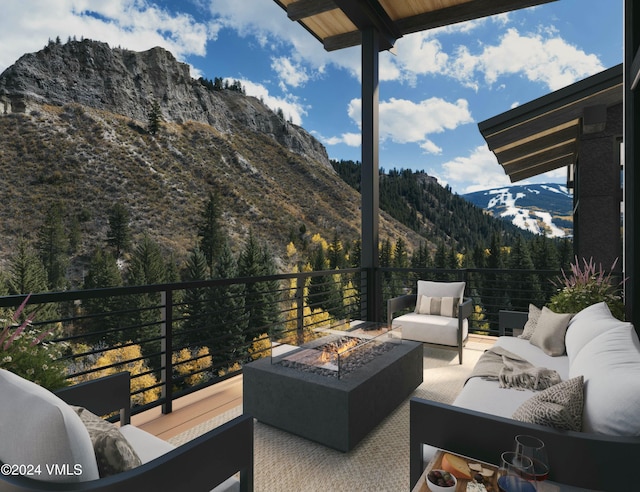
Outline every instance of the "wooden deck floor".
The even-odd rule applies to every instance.
[[[174,401],[173,410],[170,414],[163,415],[160,408],[155,408],[131,417],[131,423],[165,440],[175,436],[228,410],[242,404],[242,374],[178,399]]]

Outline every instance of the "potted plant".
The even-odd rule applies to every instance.
[[[618,260],[616,259],[607,274],[600,263],[598,267],[591,257],[588,262],[584,257],[581,264],[576,256],[575,262],[571,264],[571,274],[567,275],[562,269],[562,276],[552,282],[558,289],[557,293],[552,296],[547,306],[552,311],[560,313],[576,313],[589,306],[602,301],[606,302],[613,315],[620,320],[624,320],[624,304],[620,292],[624,279],[614,285],[613,272]]]

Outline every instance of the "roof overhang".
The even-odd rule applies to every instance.
[[[601,131],[606,117],[606,108],[623,101],[623,70],[621,64],[559,90],[477,124],[481,133],[512,182],[518,181],[566,166],[575,165],[578,154],[578,143],[581,133],[590,133]]]
[[[289,18],[298,22],[323,44],[327,52],[361,44],[362,40],[361,31],[374,27],[380,35],[380,50],[387,50],[393,47],[395,41],[404,35],[425,30],[551,2],[557,0],[274,0],[286,11]]]

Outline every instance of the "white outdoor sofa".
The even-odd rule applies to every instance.
[[[525,338],[500,336],[494,346],[501,347],[527,360],[535,366],[553,369],[561,376],[562,382],[545,390],[536,392],[511,388],[500,388],[498,382],[477,377],[470,378],[451,406],[414,397],[410,403],[410,483],[415,484],[434,449],[441,449],[495,464],[501,452],[512,449],[516,434],[528,434],[536,436],[545,442],[548,448],[551,480],[583,489],[608,490],[638,490],[637,477],[634,472],[640,459],[640,343],[633,325],[614,318],[604,302],[590,306],[574,316],[564,328],[555,322],[559,319],[542,311],[535,330],[549,328],[550,346],[563,343],[563,355],[551,356]],[[583,400],[582,412],[574,416],[575,430],[558,429],[549,425],[558,425],[571,415],[572,407],[582,396]],[[519,317],[518,326],[507,326],[506,329],[521,328],[534,316],[522,313],[507,312],[503,318],[512,321]],[[535,339],[547,350],[545,336]]]

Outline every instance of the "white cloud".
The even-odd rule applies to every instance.
[[[441,165],[443,176],[434,175],[441,181],[448,183],[454,188],[458,189],[463,188],[460,194],[469,193],[510,184],[509,177],[504,173],[495,156],[486,145],[475,147],[468,156],[463,156],[457,157]]]
[[[0,20],[0,31],[5,40],[10,39],[11,43],[4,43],[0,49],[0,73],[24,53],[38,51],[51,39],[58,37],[64,42],[70,37],[95,39],[106,42],[112,47],[119,46],[140,52],[159,45],[170,51],[179,59],[189,55],[205,55],[206,41],[216,34],[207,24],[197,21],[190,15],[181,13],[173,14],[144,0],[118,0],[106,2],[99,0],[22,0],[18,2],[3,2]]]
[[[460,99],[453,103],[444,100],[440,98],[433,97],[416,103],[410,100],[393,98],[379,103],[379,128],[380,138],[383,142],[388,139],[396,143],[418,143],[427,152],[439,153],[441,149],[428,139],[426,135],[441,133],[447,130],[452,130],[463,124],[473,122],[466,100]],[[348,109],[349,116],[359,125],[361,124],[361,99],[353,99],[350,103]]]
[[[308,75],[305,68],[299,64],[292,61],[290,58],[282,56],[283,57],[274,57],[272,60],[271,67],[277,74],[281,82],[281,88],[286,91],[286,86],[297,87],[303,86],[309,79]]]
[[[292,95],[288,95],[284,98],[272,96],[264,85],[247,80],[239,80],[244,88],[247,95],[255,97],[261,100],[267,106],[274,111],[281,109],[286,119],[297,125],[301,125],[302,117],[307,114],[307,110],[303,105],[299,103],[298,99]]]
[[[472,54],[468,47],[464,46],[459,48],[450,72],[452,76],[462,81],[477,83],[475,77],[478,72],[483,75],[485,82],[491,85],[504,75],[521,74],[531,81],[545,84],[551,90],[555,90],[605,69],[595,54],[588,54],[563,40],[551,29],[544,34],[522,35],[514,28],[510,28],[502,37],[498,45],[486,45],[479,54]]]

